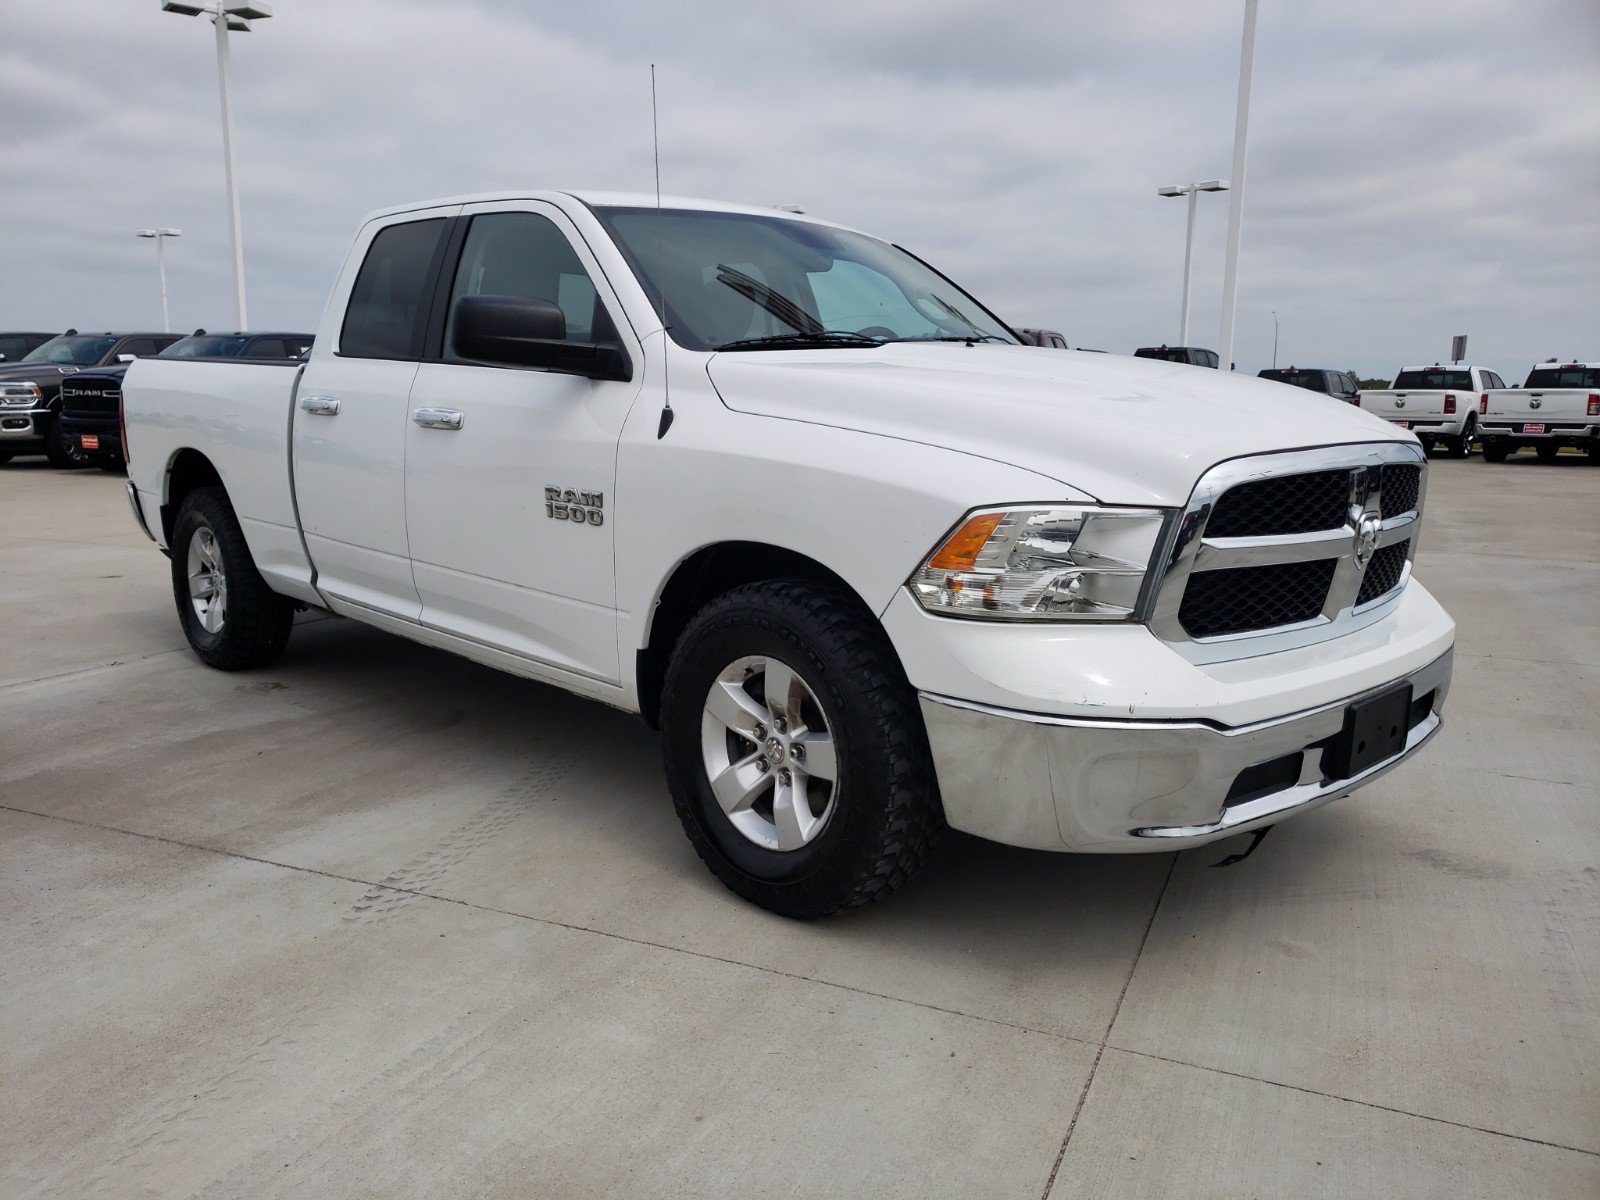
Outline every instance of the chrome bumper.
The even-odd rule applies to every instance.
[[[922,692],[919,697],[950,826],[1007,844],[1044,849],[1107,853],[1163,851],[1195,846],[1269,825],[1345,795],[1381,776],[1415,752],[1440,729],[1454,652],[1449,653],[1378,690],[1409,681],[1414,703],[1431,696],[1426,713],[1411,726],[1403,750],[1352,777],[1334,780],[1324,777],[1323,753],[1344,728],[1346,706],[1373,693],[1347,697],[1315,709],[1238,728],[1224,728],[1202,721],[1153,721],[1051,717],[1003,710]],[[1299,759],[1294,781],[1231,804],[1227,800],[1244,770],[1293,756]]]
[[[0,407],[0,442],[11,440],[36,440],[42,436],[42,432],[37,428],[38,419],[50,416],[49,409],[21,409]]]

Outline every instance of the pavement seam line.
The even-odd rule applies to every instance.
[[[1190,1068],[1376,1110],[1442,1124],[1465,1130],[1600,1158],[1600,1150],[1594,1150],[1421,1113],[1369,1100],[1365,1100],[1271,1079],[1122,1046],[1110,1045],[1111,1050],[1147,1059]]]
[[[106,662],[41,676],[32,679],[18,680],[0,684],[0,691],[2,691],[86,675],[113,668],[181,652],[189,649],[186,645],[125,658],[115,658]]]
[[[1052,1191],[1076,1126],[1083,1110],[1116,1021],[1155,922],[1177,864],[1179,853],[1174,853],[1167,872],[1119,993],[1105,1031],[1098,1047],[1041,1195],[1041,1200],[1047,1200]]]
[[[909,1006],[980,1023],[1085,1046],[1095,1046],[1094,1041],[1058,1031],[1042,1029],[907,998],[679,946],[670,945],[620,933],[491,906],[436,893],[400,887],[307,866],[303,866],[67,816],[0,804],[0,810],[80,826],[333,880],[382,891],[410,895],[573,932],[593,935],[647,948],[669,951],[700,959]]]

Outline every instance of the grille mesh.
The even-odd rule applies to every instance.
[[[1198,638],[1271,628],[1309,620],[1321,614],[1336,567],[1334,558],[1315,561],[1222,569],[1197,573],[1188,581],[1178,618],[1189,636]]]
[[[1363,577],[1356,603],[1360,605],[1384,595],[1390,591],[1399,583],[1406,561],[1409,544],[1409,539],[1383,548],[1375,553]]]
[[[86,381],[81,383],[63,384],[61,392],[63,413],[68,416],[95,416],[118,413],[120,408],[120,386],[111,382],[100,384]]]
[[[1381,468],[1380,483],[1381,496],[1380,501],[1381,516],[1385,519],[1415,510],[1419,497],[1421,466],[1413,464],[1386,464]]]
[[[1337,528],[1345,522],[1350,498],[1350,470],[1338,469],[1255,480],[1232,487],[1220,499],[1206,526],[1207,537],[1247,537],[1307,533]]]

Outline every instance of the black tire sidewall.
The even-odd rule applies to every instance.
[[[62,428],[59,416],[50,419],[50,424],[44,435],[45,453],[51,464],[59,469],[78,469],[88,466],[90,461],[89,454],[73,446]]]
[[[855,793],[867,790],[860,784],[849,714],[837,688],[827,686],[832,672],[795,638],[731,621],[720,622],[697,637],[682,661],[678,685],[684,700],[666,715],[665,732],[675,775],[689,789],[693,816],[700,831],[722,859],[754,883],[800,884],[824,870],[842,842],[847,841],[856,810]],[[778,659],[800,675],[823,707],[834,743],[838,774],[833,811],[824,830],[809,845],[783,853],[758,846],[738,831],[722,812],[707,778],[701,744],[701,708],[714,680],[723,669],[740,658],[754,655]],[[692,703],[698,694],[701,706]]]

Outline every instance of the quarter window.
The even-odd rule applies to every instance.
[[[340,338],[339,352],[346,356],[373,358],[404,359],[420,357],[427,307],[426,282],[446,221],[440,218],[390,225],[377,234],[370,246],[352,290]]]
[[[451,295],[443,355],[446,360],[464,361],[453,347],[454,312],[457,301],[466,296],[493,295],[553,303],[562,310],[567,340],[585,342],[597,340],[595,330],[601,326],[601,340],[611,336],[611,327],[594,284],[565,234],[549,218],[530,212],[489,213],[473,217],[464,244]]]

